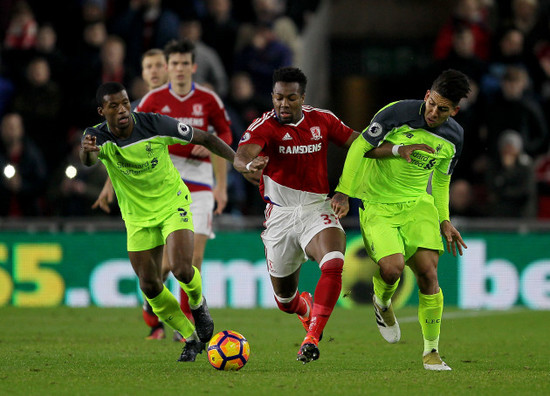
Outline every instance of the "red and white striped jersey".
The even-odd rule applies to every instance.
[[[145,95],[135,110],[139,112],[149,112],[165,114],[187,124],[202,130],[215,132],[219,138],[228,144],[232,142],[232,133],[230,127],[230,121],[223,103],[216,93],[198,84],[193,83],[191,91],[186,95],[182,97],[178,95],[171,89],[171,85],[167,84],[151,91]],[[191,191],[211,190],[214,181],[212,167],[209,156],[203,158],[190,155],[194,144],[176,145],[169,146],[170,156],[184,181]]]
[[[282,206],[293,206],[304,205],[325,199],[329,191],[329,187],[327,167],[327,154],[329,141],[341,147],[349,138],[353,131],[330,111],[304,105],[302,119],[295,124],[281,124],[278,120],[274,110],[267,112],[251,124],[241,138],[239,145],[256,144],[262,147],[261,156],[268,156],[269,160],[260,182],[260,191],[265,201]]]

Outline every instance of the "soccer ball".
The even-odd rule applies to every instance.
[[[208,360],[215,369],[228,371],[241,369],[246,363],[250,355],[250,347],[248,341],[238,332],[230,330],[224,330],[213,336],[208,345]]]

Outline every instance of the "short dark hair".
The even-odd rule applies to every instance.
[[[194,43],[187,39],[179,40],[172,40],[167,43],[164,48],[164,54],[167,61],[168,61],[170,55],[174,53],[191,53],[192,57],[192,62],[195,63],[195,47]]]
[[[96,92],[96,101],[99,107],[103,107],[103,103],[105,102],[104,98],[106,95],[110,95],[121,92],[127,89],[121,84],[117,82],[106,82],[99,86]]]
[[[443,97],[450,100],[457,106],[461,99],[466,97],[470,91],[470,86],[468,78],[464,73],[453,69],[449,69],[444,71],[436,78],[431,87],[431,90],[435,91]]]
[[[277,82],[285,82],[289,83],[296,82],[298,83],[302,94],[306,93],[307,78],[305,74],[298,68],[292,67],[284,67],[278,69],[274,71],[273,76],[273,83],[272,87],[274,87]]]

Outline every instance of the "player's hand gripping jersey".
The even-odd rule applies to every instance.
[[[134,120],[134,128],[131,135],[128,139],[120,139],[110,132],[107,121],[85,130],[84,134],[96,136],[96,143],[100,150],[98,157],[105,166],[117,195],[118,202],[123,219],[127,222],[145,227],[149,226],[164,215],[171,212],[173,207],[172,203],[184,199],[189,202],[189,190],[181,179],[169,156],[168,145],[179,144],[187,145],[192,139],[194,129],[172,118],[158,114],[146,113],[130,113]]]
[[[266,202],[281,206],[297,206],[325,200],[329,190],[327,167],[327,153],[329,140],[339,146],[343,146],[350,136],[353,130],[340,121],[332,112],[304,105],[302,119],[295,124],[281,124],[278,120],[274,110],[264,113],[263,117],[259,118],[252,123],[242,137],[239,145],[250,144],[256,144],[262,147],[261,156],[269,156],[269,161],[263,172],[263,176],[260,182],[260,191]]]
[[[232,139],[229,119],[221,99],[212,91],[205,88],[193,82],[191,90],[186,96],[182,97],[176,94],[171,88],[170,84],[164,85],[148,93],[142,100],[136,110],[140,112],[150,112],[164,114],[174,118],[181,122],[203,130],[216,132],[217,136],[230,146]],[[185,146],[177,145],[169,147],[170,156],[184,181],[191,191],[211,190],[214,183],[212,167],[209,156],[203,157],[197,157],[190,154],[194,144],[190,144]]]
[[[432,185],[434,198],[440,214],[440,222],[448,215],[448,188],[451,174],[461,153],[463,144],[463,129],[454,119],[450,118],[436,129],[428,127],[424,118],[424,102],[420,100],[405,100],[392,103],[381,109],[374,117],[370,124],[355,141],[350,148],[348,155],[352,160],[347,160],[338,186],[336,190],[349,196],[356,197],[368,202],[387,203],[394,203],[412,201],[425,194],[430,176],[433,171]],[[386,158],[379,160],[364,157],[366,152],[384,143],[388,142],[398,145],[427,144],[435,150],[433,154],[418,150],[412,153],[410,163],[400,157]]]

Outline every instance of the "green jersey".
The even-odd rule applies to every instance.
[[[436,128],[429,128],[424,118],[425,103],[420,100],[406,100],[392,103],[381,109],[373,118],[372,122],[355,141],[349,150],[339,184],[336,190],[352,197],[356,197],[368,202],[385,203],[400,203],[415,200],[427,193],[427,187],[432,174],[433,195],[440,214],[440,221],[448,219],[448,188],[450,177],[462,150],[463,142],[463,129],[452,117]],[[384,143],[389,142],[396,145],[427,144],[436,150],[433,154],[418,150],[412,153],[410,163],[400,157],[378,159],[364,158],[366,152]]]
[[[126,222],[143,227],[153,226],[158,220],[172,211],[173,203],[186,196],[190,202],[189,191],[172,162],[168,153],[168,146],[177,143],[185,145],[191,141],[193,136],[193,128],[168,116],[151,113],[130,113],[134,121],[134,126],[131,136],[126,139],[121,139],[115,136],[110,130],[107,122],[86,129],[84,135],[96,136],[96,145],[100,147],[99,158],[105,166],[110,178],[117,197],[122,216]]]

